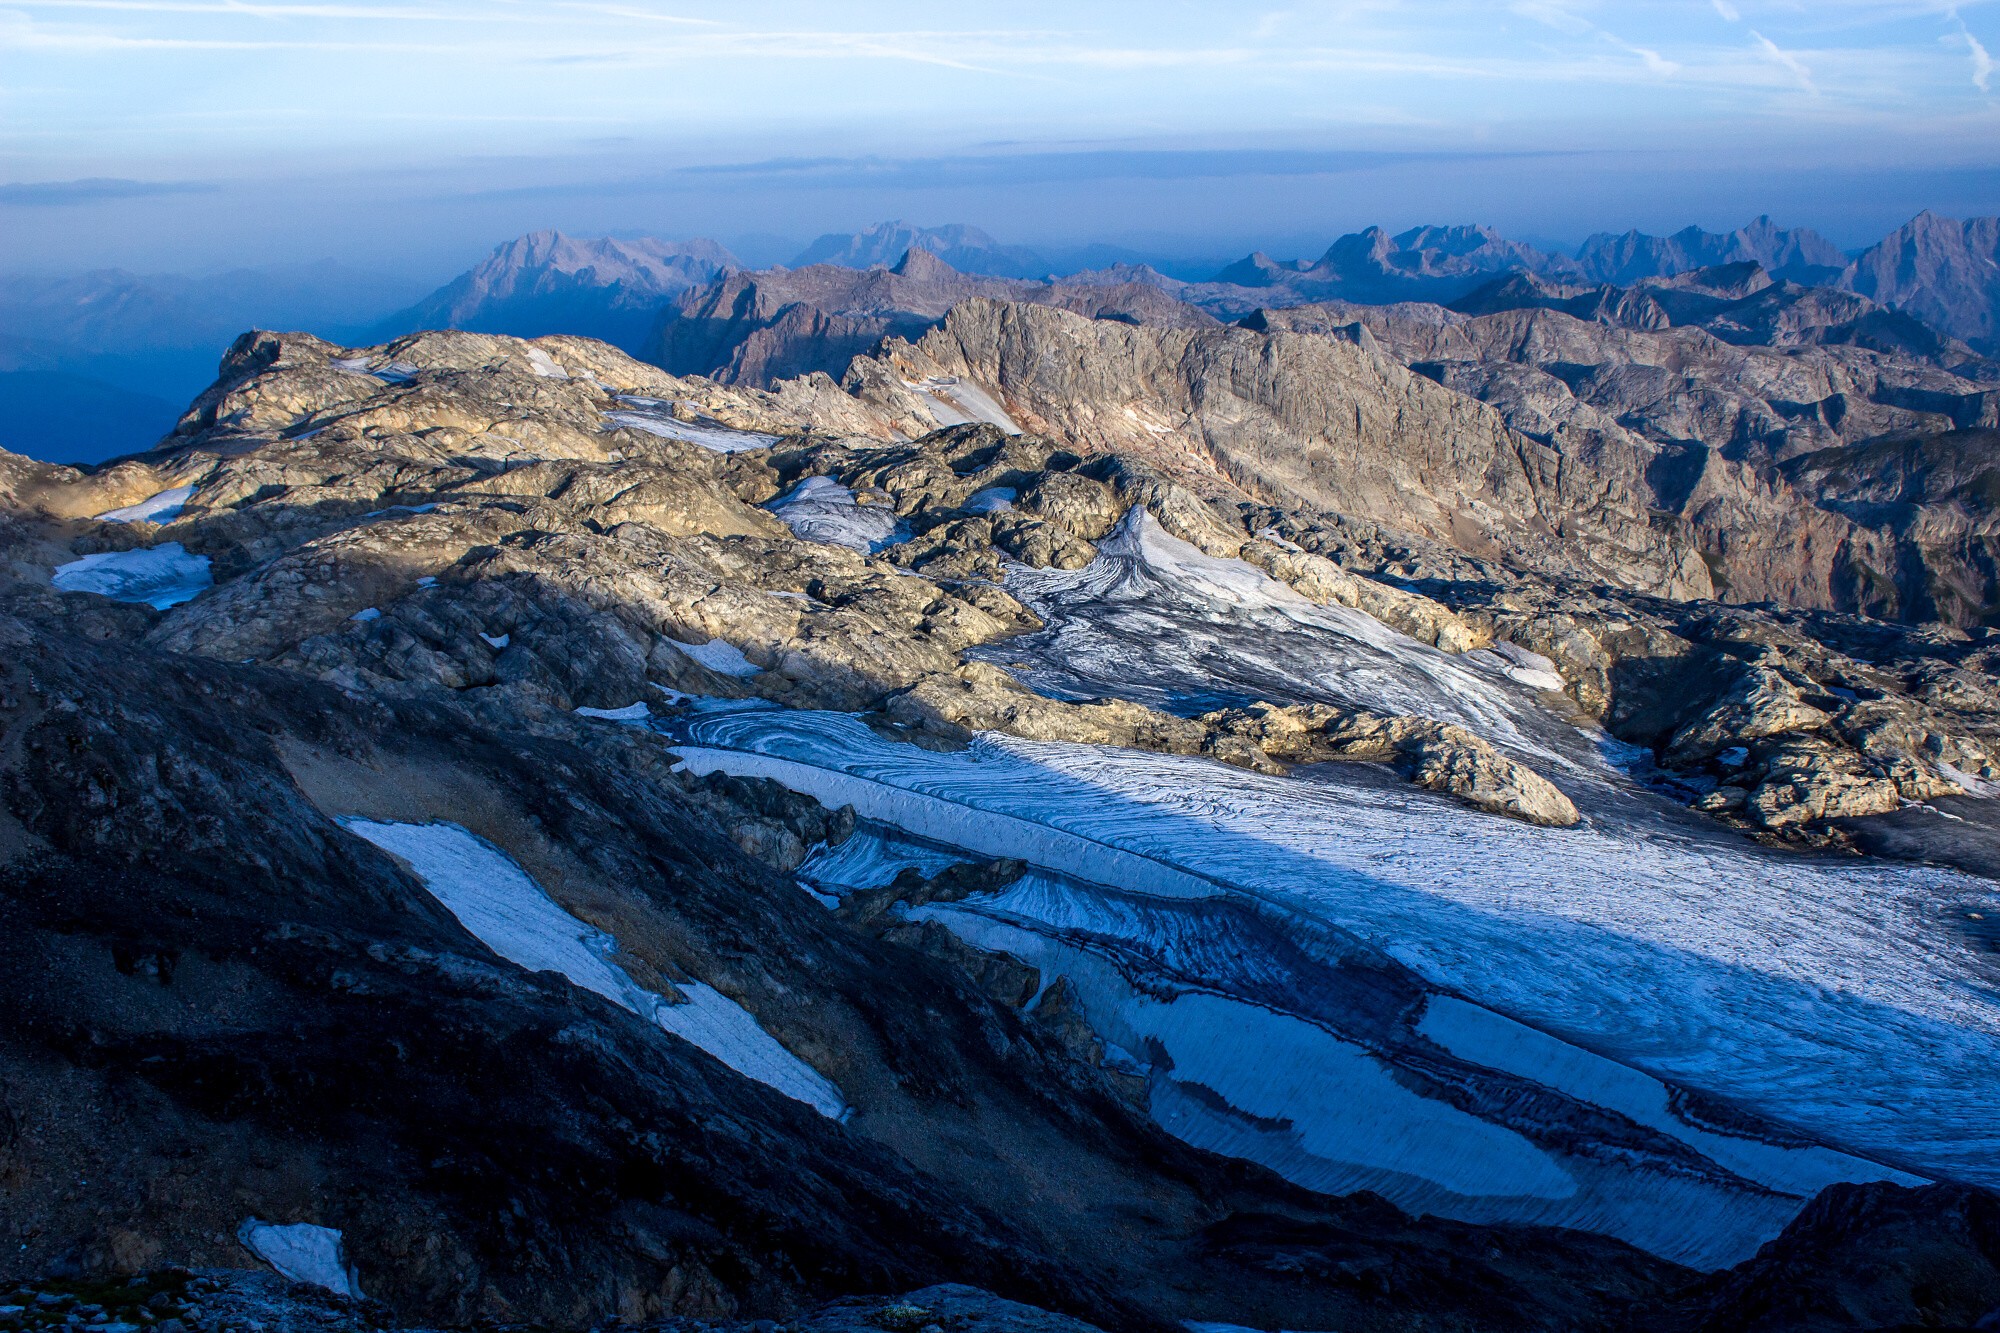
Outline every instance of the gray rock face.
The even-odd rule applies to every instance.
[[[934,377],[965,377],[993,389],[1020,423],[1079,449],[1140,457],[1208,492],[1270,496],[1286,507],[1306,506],[1384,522],[1487,558],[1501,554],[1676,595],[1707,593],[1710,579],[1687,537],[1654,524],[1645,477],[1659,450],[1625,433],[1582,441],[1587,456],[1571,460],[1566,437],[1542,444],[1508,428],[1501,413],[1417,375],[1371,347],[1343,339],[1241,329],[1164,329],[1085,320],[1064,311],[977,300],[956,307],[941,327],[914,343],[894,342],[850,368],[847,384],[906,431],[928,414],[910,384]]]
[[[405,311],[384,320],[384,331],[393,334],[432,329],[453,329],[531,337],[565,334],[599,339],[628,350],[638,350],[663,304],[677,293],[742,267],[728,251],[711,240],[663,241],[655,239],[573,238],[553,230],[531,233],[501,245],[481,263]]]
[[[1634,230],[1617,236],[1601,233],[1587,239],[1578,253],[1577,264],[1583,274],[1596,281],[1625,286],[1647,278],[1668,277],[1707,267],[1752,262],[1779,278],[1812,285],[1837,277],[1848,263],[1845,254],[1829,240],[1808,228],[1780,228],[1767,216],[1761,216],[1748,225],[1729,233],[1710,233],[1693,226],[1666,237],[1651,236]]]
[[[1857,257],[1841,277],[1841,285],[1879,302],[1902,309],[1994,355],[2000,355],[2000,217],[1973,218],[1962,222],[1925,212]]]
[[[1964,544],[1981,525],[1947,513],[1945,507],[1872,508],[1820,483],[1843,476],[1840,446],[1897,434],[1929,436],[1982,423],[2000,407],[1995,385],[1853,346],[1775,349],[1731,346],[1696,328],[1626,331],[1545,309],[1468,316],[1430,306],[1365,307],[1338,305],[1266,312],[1259,325],[1348,341],[1361,335],[1447,386],[1495,406],[1509,427],[1590,461],[1597,475],[1681,521],[1680,533],[1702,554],[1719,594],[1737,602],[1770,601],[1907,618],[1977,619],[2000,590],[1969,573]],[[1884,449],[1881,459],[1891,472],[1924,466],[1919,459]],[[1784,463],[1830,449],[1822,474],[1810,462]],[[1957,528],[1958,548],[1932,534]]]
[[[854,358],[869,351],[886,336],[916,338],[959,302],[978,297],[1052,305],[1090,316],[1169,325],[1214,323],[1212,318],[1153,286],[1131,281],[1102,282],[1090,277],[1042,282],[962,273],[924,246],[911,246],[891,268],[854,269],[832,261],[798,269],[738,274],[688,293],[666,312],[644,354],[648,359],[678,373],[709,376],[726,383],[768,386],[778,380],[817,372],[840,377]]]

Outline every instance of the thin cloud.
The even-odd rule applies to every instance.
[[[1753,29],[1749,33],[1765,55],[1774,63],[1788,71],[1807,92],[1817,92],[1810,69],[1794,55],[1782,49],[1760,32]]]
[[[1712,6],[1718,15],[1726,21],[1732,23],[1741,21],[1741,13],[1727,0],[1711,0]]]
[[[456,9],[436,6],[383,5],[327,3],[259,3],[254,0],[13,0],[16,9],[46,11],[102,11],[186,15],[209,14],[260,19],[314,18],[318,19],[492,24],[497,23],[532,24],[544,22],[546,17],[528,10],[510,11],[490,5]],[[708,28],[725,27],[720,21],[683,16],[627,6],[580,2],[557,4],[559,9],[625,20]]]
[[[1660,54],[1658,50],[1629,42],[1557,4],[1545,3],[1540,0],[1517,0],[1510,7],[1512,12],[1572,36],[1593,36],[1601,41],[1638,59],[1650,73],[1660,77],[1672,77],[1680,72],[1682,66]]]
[[[193,181],[147,181],[117,178],[85,178],[65,181],[0,183],[0,205],[22,207],[54,207],[88,204],[113,200],[212,192],[220,188],[213,183]]]
[[[1958,32],[1943,39],[1949,42],[1953,41],[1966,47],[1972,62],[1972,81],[1980,93],[1990,93],[1991,78],[1996,64],[1987,49],[1965,25],[1962,19],[1958,19]]]
[[[1185,180],[1343,175],[1409,163],[1537,158],[1561,155],[1543,152],[1465,152],[1258,150],[1109,150],[923,156],[786,158],[682,167],[651,176],[589,184],[539,185],[478,192],[478,198],[564,197],[578,193],[617,197],[685,191],[690,185],[755,189],[889,188],[910,189],[1016,188],[1020,186],[1117,180]]]

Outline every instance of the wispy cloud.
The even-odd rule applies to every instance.
[[[23,207],[52,207],[166,195],[214,192],[218,188],[214,183],[194,181],[149,181],[115,178],[87,178],[63,181],[0,183],[0,205]]]
[[[1752,29],[1750,35],[1764,55],[1772,62],[1790,73],[1807,92],[1817,92],[1811,70],[1796,56],[1786,51],[1760,32]]]
[[[1735,23],[1741,20],[1740,12],[1727,0],[1710,0],[1716,13],[1727,22]]]
[[[599,186],[607,192],[647,194],[685,188],[690,181],[738,183],[760,187],[819,188],[883,187],[933,189],[1006,186],[1109,180],[1183,180],[1340,175],[1405,164],[1551,156],[1545,153],[1365,151],[1080,149],[1069,151],[968,154],[928,157],[838,157],[782,158],[684,167],[653,176]],[[526,193],[546,193],[574,187],[534,187]]]
[[[1955,12],[1952,16],[1956,23],[1957,31],[1943,39],[1949,42],[1964,46],[1971,57],[1973,85],[1982,93],[1989,93],[1995,63],[1984,44],[1971,32]]]
[[[1649,73],[1661,77],[1670,77],[1680,72],[1681,65],[1663,56],[1658,49],[1632,43],[1586,19],[1560,4],[1539,0],[1516,0],[1509,8],[1515,13],[1574,37],[1590,37],[1636,58]]]

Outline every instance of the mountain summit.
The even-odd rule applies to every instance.
[[[650,329],[655,313],[672,295],[742,267],[731,253],[713,240],[666,241],[650,238],[575,238],[548,229],[524,235],[497,247],[483,262],[385,323],[385,331],[399,333],[418,329],[449,328],[523,336],[568,333],[597,338],[622,347],[636,347]]]
[[[857,233],[830,233],[820,236],[793,261],[793,267],[829,264],[859,269],[894,266],[911,250],[923,250],[935,255],[959,273],[999,277],[1036,278],[1049,272],[1048,262],[1030,248],[1004,245],[979,228],[959,223],[923,228],[899,220],[882,222]]]

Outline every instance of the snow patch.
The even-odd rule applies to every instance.
[[[848,1110],[836,1086],[765,1033],[745,1009],[701,982],[679,986],[686,1003],[672,1004],[636,983],[615,960],[616,939],[569,914],[505,853],[462,827],[446,823],[404,824],[346,818],[341,826],[405,861],[433,894],[470,933],[500,956],[530,971],[552,971],[691,1042],[733,1069],[833,1118],[844,1118]]]
[[[481,631],[478,636],[494,650],[503,650],[511,644],[511,634],[491,635]]]
[[[356,1273],[347,1260],[341,1231],[309,1223],[279,1224],[252,1218],[246,1219],[236,1232],[240,1242],[287,1279],[317,1286],[356,1299],[364,1298]]]
[[[610,709],[587,707],[578,707],[573,710],[576,715],[591,718],[620,722],[644,722],[650,719],[650,708],[643,700],[620,708]]]
[[[355,613],[349,617],[350,621],[365,623],[380,619],[382,614],[379,608],[369,607]]]
[[[192,497],[196,489],[195,485],[186,485],[157,493],[135,504],[105,512],[95,516],[100,521],[123,523],[146,521],[161,524],[169,523],[178,517]]]
[[[1019,494],[1014,488],[997,486],[983,489],[970,496],[963,507],[968,512],[981,515],[1012,510]]]
[[[738,678],[747,678],[758,674],[763,670],[750,661],[737,647],[722,639],[714,638],[703,644],[691,644],[669,639],[669,643],[695,662],[718,674]]]
[[[534,374],[539,377],[558,379],[570,379],[569,373],[554,360],[547,351],[537,346],[530,345],[524,348]]]
[[[1561,692],[1566,684],[1551,659],[1503,640],[1484,648],[1462,654],[1462,660],[1473,662],[1536,690]]]
[[[934,376],[917,383],[905,382],[905,386],[924,396],[932,415],[940,427],[981,423],[994,424],[1010,436],[1024,433],[999,403],[978,384],[953,376]]]
[[[1967,795],[1988,797],[2000,794],[2000,785],[1964,772],[1948,764],[1939,762],[1937,766],[1942,776],[1956,785]]]
[[[66,591],[94,593],[124,602],[146,603],[159,611],[190,600],[214,584],[209,557],[189,554],[180,543],[165,543],[155,547],[93,554],[59,566],[52,573],[53,586]]]
[[[728,427],[712,420],[684,421],[672,414],[675,404],[662,400],[633,396],[619,396],[618,401],[628,409],[604,414],[608,422],[655,436],[695,444],[720,453],[744,452],[771,447],[779,442],[780,436]]]
[[[783,497],[766,506],[802,540],[847,547],[865,553],[874,553],[909,539],[911,529],[887,506],[859,504],[852,490],[829,477],[808,477]]]

